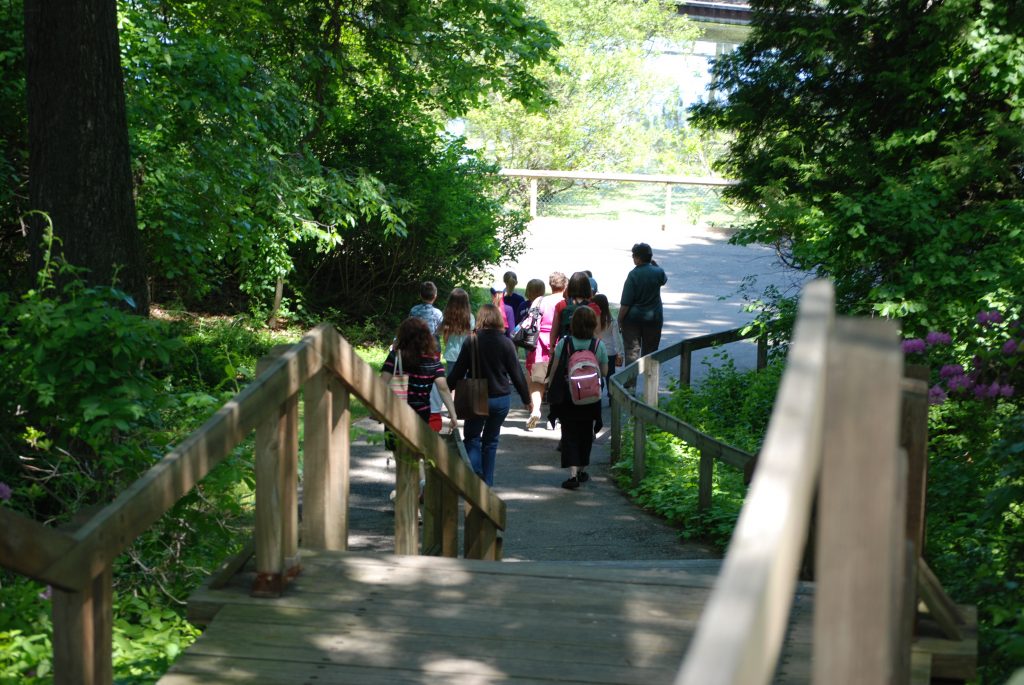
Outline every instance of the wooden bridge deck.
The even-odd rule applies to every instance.
[[[672,683],[715,577],[706,565],[695,570],[552,562],[502,563],[429,557],[303,552],[303,570],[279,600],[249,598],[245,573],[221,590],[202,589],[190,598],[189,615],[197,623],[211,622],[205,632],[160,681],[164,685],[195,683],[496,683]],[[806,587],[797,595],[789,639],[776,683],[808,683],[811,599]]]

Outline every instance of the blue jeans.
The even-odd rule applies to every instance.
[[[474,472],[484,480],[489,486],[493,486],[496,456],[501,427],[510,409],[511,395],[504,395],[488,398],[489,412],[487,418],[475,418],[467,419],[464,424],[464,443]]]

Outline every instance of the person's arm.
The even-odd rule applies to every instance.
[[[621,305],[617,317],[617,322],[620,327],[623,324],[630,308],[630,305]]]
[[[556,368],[560,362],[562,349],[564,348],[565,340],[561,338],[552,350],[549,360],[547,375],[544,382],[546,387],[550,389]]]
[[[563,309],[556,306],[553,317],[551,330],[549,336],[549,349],[553,349],[555,347],[558,340],[558,332],[561,326],[560,322]]]
[[[620,366],[622,366],[624,359],[624,345],[618,321],[612,321],[613,337],[616,347],[616,363]]]
[[[458,418],[451,392],[445,378],[441,376],[435,378],[434,383],[438,390],[442,400],[448,411],[451,430],[457,427]]]

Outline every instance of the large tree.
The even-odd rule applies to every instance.
[[[835,278],[840,305],[849,311],[902,317],[909,333],[933,328],[955,329],[985,306],[1018,305],[1024,282],[1024,96],[1020,85],[1024,66],[1024,3],[963,0],[892,2],[790,0],[786,2],[755,2],[751,37],[735,52],[714,65],[713,89],[728,96],[695,108],[696,121],[707,128],[729,130],[735,136],[720,170],[740,183],[728,192],[754,216],[737,240],[775,244],[792,266]]]
[[[77,0],[65,3],[25,0],[24,15],[26,78],[27,83],[29,208],[49,214],[68,260],[89,270],[86,277],[92,283],[106,285],[114,282],[133,297],[139,313],[148,313],[149,300],[146,281],[146,264],[136,220],[123,81],[118,40],[116,2],[112,0]],[[43,223],[33,219],[32,249],[38,249]]]

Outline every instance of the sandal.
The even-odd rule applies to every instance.
[[[530,430],[534,429],[537,425],[540,419],[540,415],[531,415],[528,419],[525,426],[526,430]]]

